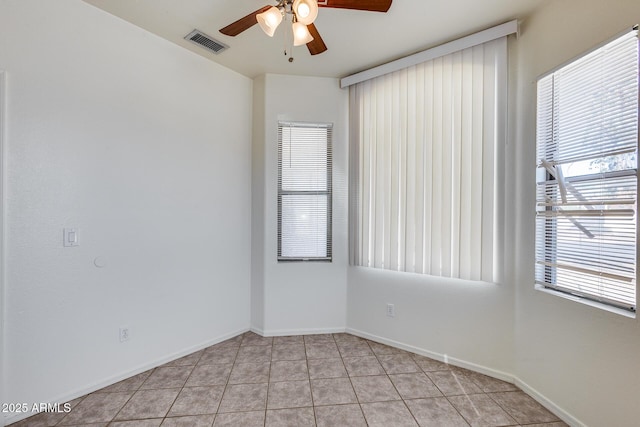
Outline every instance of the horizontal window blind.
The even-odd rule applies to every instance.
[[[634,311],[636,306],[637,183],[638,115],[638,75],[639,63],[637,30],[633,30],[537,81],[537,141],[536,274],[536,283],[546,287]]]
[[[331,229],[332,217],[332,124],[317,124],[280,122],[278,126],[278,260],[332,260],[332,233]]]
[[[496,149],[503,137],[506,86],[507,40],[502,38],[468,48],[379,77],[350,86],[352,199],[352,259],[356,265],[463,279],[494,281],[494,272],[496,184]]]

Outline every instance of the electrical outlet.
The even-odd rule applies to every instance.
[[[124,342],[129,340],[130,336],[129,328],[125,326],[120,328],[119,333],[120,342]]]
[[[395,308],[394,304],[387,304],[387,308],[386,312],[388,317],[395,317]]]

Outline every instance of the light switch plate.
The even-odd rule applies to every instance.
[[[78,230],[74,228],[64,228],[63,231],[63,246],[66,247],[72,247],[77,246],[79,245],[78,238]]]

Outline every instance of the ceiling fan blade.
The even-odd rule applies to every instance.
[[[318,0],[318,6],[321,7],[340,8],[360,10],[383,12],[387,12],[391,6],[393,0]]]
[[[223,28],[219,30],[221,33],[230,36],[236,36],[256,24],[257,24],[257,20],[256,15],[260,13],[264,12],[272,7],[271,5],[267,5],[262,8],[255,11],[242,18]]]
[[[316,55],[322,53],[328,49],[314,24],[313,23],[307,26],[310,33],[314,39],[310,42],[306,44],[311,55]]]

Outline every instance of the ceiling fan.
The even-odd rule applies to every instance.
[[[221,33],[230,36],[236,36],[258,23],[266,34],[272,37],[276,29],[283,19],[290,19],[293,33],[293,46],[306,44],[311,55],[316,55],[328,50],[313,22],[318,14],[318,7],[338,8],[382,12],[388,12],[393,0],[275,0],[279,3],[275,6],[267,5],[253,12],[225,27],[220,29]],[[291,56],[288,61],[293,62]]]

